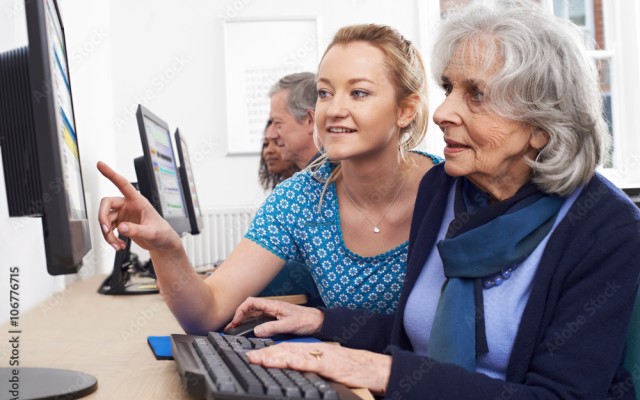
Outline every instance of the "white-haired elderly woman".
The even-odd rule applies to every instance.
[[[511,1],[507,4],[470,6],[449,16],[441,26],[433,57],[433,70],[447,96],[433,116],[444,133],[446,162],[431,169],[421,182],[412,223],[408,269],[398,312],[394,317],[341,309],[313,310],[251,298],[238,309],[233,323],[262,312],[278,316],[279,320],[259,325],[254,332],[261,336],[288,331],[341,341],[346,346],[370,351],[320,344],[285,344],[249,353],[252,363],[312,371],[353,386],[366,387],[391,399],[577,399],[634,398],[628,372],[622,367],[626,335],[638,287],[640,250],[640,213],[623,194],[594,170],[607,154],[607,128],[603,118],[596,72],[576,28],[547,14],[532,4]]]

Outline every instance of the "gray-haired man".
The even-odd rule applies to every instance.
[[[315,73],[303,72],[288,75],[282,78],[272,86],[269,92],[271,100],[270,118],[272,123],[267,132],[267,138],[275,140],[281,151],[282,158],[293,162],[301,169],[305,168],[318,151],[313,140],[314,116],[317,94]]]

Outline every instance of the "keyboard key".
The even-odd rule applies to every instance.
[[[339,400],[339,398],[338,394],[335,390],[331,389],[329,389],[323,393],[323,399],[328,400]]]
[[[305,389],[304,392],[304,398],[309,399],[320,399],[321,397],[319,391],[314,387],[310,387],[312,388]]]
[[[284,388],[286,398],[287,397],[301,397],[301,393],[299,388],[295,386],[289,386]]]
[[[266,394],[270,396],[277,396],[279,397],[283,395],[282,391],[279,385],[275,384],[274,385],[266,386]]]
[[[217,386],[218,390],[222,391],[223,392],[230,392],[234,393],[237,392],[237,388],[235,384],[232,382],[220,382]]]

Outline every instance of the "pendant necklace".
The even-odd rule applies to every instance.
[[[373,227],[373,233],[380,233],[380,224],[386,216],[395,203],[404,185],[406,178],[407,172],[404,173],[402,182],[395,196],[392,201],[389,205],[386,210],[377,223],[373,221],[365,211],[354,201],[349,192],[345,181],[343,179],[344,189],[347,196],[354,205],[360,212],[362,214],[372,223]]]

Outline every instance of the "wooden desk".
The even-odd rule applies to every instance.
[[[172,400],[191,399],[183,388],[174,361],[159,361],[155,359],[146,341],[147,336],[153,335],[162,336],[183,331],[159,295],[109,296],[95,292],[105,276],[99,276],[73,285],[50,298],[34,309],[20,316],[20,367],[38,367],[61,368],[82,371],[98,378],[98,390],[85,399],[155,399]],[[10,349],[7,344],[9,325],[5,324],[0,327],[5,339],[0,342],[0,353],[3,360],[9,360]],[[357,391],[358,395],[366,399],[373,399],[367,391]]]

